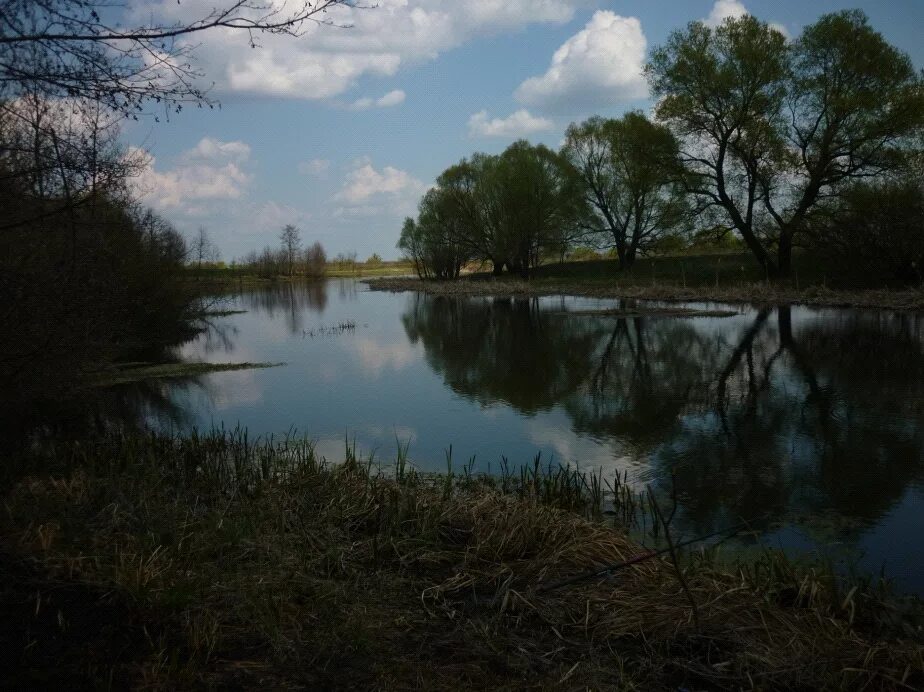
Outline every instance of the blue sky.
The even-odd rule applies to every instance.
[[[557,147],[569,122],[597,114],[616,116],[629,109],[650,107],[639,69],[649,51],[664,41],[670,32],[693,20],[719,21],[722,17],[747,12],[778,25],[792,37],[824,12],[858,7],[867,12],[874,27],[911,56],[917,68],[924,66],[924,1],[753,0],[378,0],[378,7],[339,18],[354,28],[314,27],[302,37],[264,37],[256,50],[247,46],[245,36],[216,32],[200,37],[196,55],[221,109],[189,109],[157,124],[149,117],[125,127],[125,143],[148,150],[152,163],[138,182],[146,201],[190,237],[204,225],[227,261],[268,244],[276,246],[280,228],[289,222],[298,225],[306,242],[320,241],[331,255],[355,250],[362,259],[374,252],[392,259],[403,216],[413,214],[420,195],[444,168],[475,151],[498,152],[520,136]],[[215,0],[132,0],[139,15],[184,20],[205,13]]]

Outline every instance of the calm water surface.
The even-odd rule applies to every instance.
[[[168,428],[245,425],[252,433],[280,435],[294,428],[316,439],[321,455],[342,460],[345,437],[381,460],[393,460],[397,441],[410,443],[410,458],[424,470],[443,470],[448,446],[457,466],[474,458],[477,469],[496,469],[502,457],[523,464],[535,457],[628,475],[631,481],[669,493],[674,475],[679,500],[678,531],[687,536],[719,530],[747,517],[764,531],[764,542],[797,551],[809,551],[873,573],[883,568],[903,590],[924,594],[924,521],[924,316],[891,312],[787,307],[759,310],[730,305],[732,317],[610,317],[567,315],[568,311],[614,307],[618,301],[554,297],[534,299],[453,298],[372,292],[350,279],[254,290],[228,297],[227,307],[248,312],[213,320],[210,330],[183,349],[182,356],[193,360],[287,362],[285,367],[213,374],[163,390],[148,414]],[[346,321],[356,329],[339,330]]]

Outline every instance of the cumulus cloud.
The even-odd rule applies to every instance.
[[[225,161],[243,162],[249,159],[251,152],[250,146],[242,141],[235,141],[225,142],[209,137],[204,137],[191,149],[186,151],[182,156],[183,160],[212,162]]]
[[[396,196],[410,192],[422,194],[426,187],[423,183],[404,171],[388,165],[377,171],[369,160],[362,160],[347,175],[343,186],[336,196],[337,200],[353,204],[360,204],[376,196]]]
[[[385,0],[379,0],[374,9],[352,8],[346,5],[331,8],[324,17],[334,23],[352,26],[346,32],[326,26],[306,25],[300,40],[265,34],[258,37],[259,48],[251,50],[247,33],[224,30],[204,33],[190,38],[190,44],[201,44],[198,53],[218,91],[232,91],[306,99],[325,99],[342,95],[363,76],[391,76],[406,64],[428,60],[477,36],[539,23],[563,23],[572,20],[576,9],[592,0]],[[187,22],[208,13],[215,0],[140,0],[134,6],[133,19],[143,22],[154,16],[170,22]],[[286,0],[267,0],[267,6],[287,12]]]
[[[554,53],[549,69],[542,75],[527,79],[515,90],[515,97],[522,103],[553,112],[568,113],[618,104],[647,96],[647,87],[643,75],[647,44],[640,22],[637,18],[620,16],[610,11],[597,11],[583,29],[571,37]]]
[[[490,118],[486,109],[474,114],[468,120],[469,135],[473,137],[522,137],[538,132],[550,130],[555,126],[550,119],[534,116],[525,109],[520,109],[506,118]]]
[[[403,90],[393,90],[377,99],[369,97],[365,97],[358,99],[348,106],[349,109],[359,111],[368,110],[374,107],[383,108],[396,106],[404,102],[406,95]]]
[[[298,172],[303,175],[308,175],[318,177],[322,177],[326,175],[330,168],[331,163],[330,160],[317,158],[307,161],[303,161],[298,164]]]
[[[702,20],[709,27],[715,28],[721,25],[726,19],[733,18],[739,18],[751,14],[740,0],[716,0],[708,16]],[[789,33],[785,26],[779,23],[774,22],[770,22],[770,26],[788,37]]]
[[[399,105],[405,101],[406,95],[403,90],[393,90],[376,100],[376,106],[381,107],[391,107]]]
[[[722,24],[727,18],[738,18],[749,14],[743,3],[738,0],[716,0],[709,15],[703,20],[707,26],[716,27]]]
[[[169,170],[158,170],[156,158],[149,157],[145,168],[134,182],[135,188],[148,204],[160,210],[178,209],[191,214],[203,211],[202,203],[208,201],[237,199],[243,196],[253,177],[243,168],[250,156],[250,146],[240,141],[225,142],[205,136],[196,146],[180,155],[176,166]]]

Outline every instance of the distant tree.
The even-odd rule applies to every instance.
[[[204,226],[199,226],[195,237],[190,245],[191,254],[191,258],[196,264],[197,271],[201,272],[202,264],[217,261],[220,255],[217,245],[213,242]]]
[[[871,27],[864,12],[853,10],[824,15],[791,43],[776,29],[750,16],[727,20],[715,30],[698,21],[671,35],[666,44],[655,50],[646,71],[657,103],[656,115],[680,138],[690,191],[697,197],[703,212],[718,211],[722,221],[735,230],[768,273],[789,273],[793,247],[813,227],[813,217],[848,188],[850,181],[884,175],[902,163],[904,143],[924,126],[924,86],[909,57],[891,45]]]
[[[317,241],[305,250],[305,270],[307,275],[311,277],[319,277],[323,276],[326,270],[327,258],[326,253],[322,245]]]
[[[366,259],[365,264],[372,266],[377,266],[382,264],[382,258],[376,253],[374,253]]]
[[[287,268],[287,272],[289,276],[293,275],[295,265],[301,245],[300,231],[297,227],[291,224],[287,224],[281,231],[280,236],[284,260]]]
[[[615,248],[621,268],[631,268],[638,254],[649,249],[663,237],[681,228],[689,218],[686,196],[681,184],[682,175],[677,141],[667,127],[651,123],[641,112],[629,112],[619,119],[592,118],[582,123],[569,125],[562,153],[577,172],[580,192],[592,212],[591,230],[609,236],[610,242],[604,244]]]

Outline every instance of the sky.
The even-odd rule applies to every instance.
[[[345,10],[333,19],[352,28],[313,26],[300,37],[258,36],[259,47],[250,48],[246,34],[223,30],[197,35],[196,63],[220,108],[188,109],[155,122],[152,115],[127,125],[123,134],[126,145],[147,150],[150,164],[135,183],[145,202],[175,224],[190,239],[204,226],[227,262],[268,245],[278,246],[281,227],[291,223],[299,227],[305,245],[319,240],[330,255],[355,252],[361,260],[375,253],[388,260],[399,257],[395,247],[404,217],[415,214],[418,199],[444,169],[476,151],[498,153],[520,137],[558,148],[568,124],[596,114],[615,118],[627,110],[652,108],[641,71],[650,51],[692,20],[716,24],[726,17],[748,13],[773,24],[793,38],[825,12],[860,7],[887,40],[910,55],[916,67],[924,67],[924,0],[620,0],[376,0],[374,9]],[[207,13],[220,0],[129,0],[135,19],[187,20]]]

